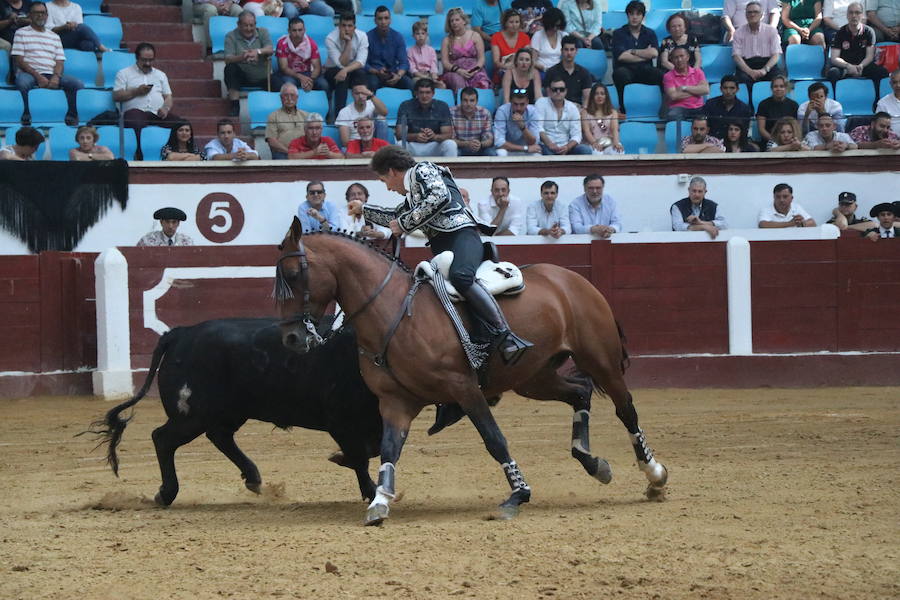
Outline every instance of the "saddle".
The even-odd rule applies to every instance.
[[[483,261],[476,271],[476,278],[493,296],[504,295],[515,295],[521,293],[525,287],[523,275],[517,266],[509,262],[500,262],[496,246],[491,242],[485,242]],[[449,281],[449,271],[454,256],[452,251],[446,251],[437,255],[430,261],[421,261],[415,269],[415,277],[426,279],[434,286],[434,273],[439,272],[443,279],[443,284],[451,300],[458,303],[465,300]]]

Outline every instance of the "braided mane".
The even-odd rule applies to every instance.
[[[318,235],[327,236],[334,236],[355,242],[382,256],[391,262],[395,262],[404,271],[410,275],[413,270],[403,262],[399,257],[395,257],[390,253],[378,247],[369,239],[359,237],[353,233],[345,230],[320,230],[302,234],[303,237],[318,236]]]

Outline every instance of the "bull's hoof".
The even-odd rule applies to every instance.
[[[342,450],[337,450],[331,454],[328,458],[329,461],[334,463],[340,466],[347,466],[346,459],[344,454]]]
[[[388,518],[389,512],[389,506],[386,504],[372,504],[367,510],[364,525],[369,526],[379,526]]]
[[[255,482],[245,481],[245,485],[247,489],[254,493],[258,495],[261,493],[261,482]]]

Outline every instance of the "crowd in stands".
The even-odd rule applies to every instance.
[[[247,160],[260,154],[236,137],[242,92],[248,88],[275,90],[283,103],[268,119],[265,135],[273,159],[368,156],[384,143],[404,143],[415,156],[475,156],[620,154],[626,152],[629,124],[675,124],[682,134],[675,148],[686,153],[817,150],[835,152],[858,148],[896,150],[900,131],[900,69],[890,73],[876,61],[876,42],[900,42],[899,0],[868,0],[866,4],[844,0],[724,0],[720,39],[733,61],[733,70],[708,78],[716,64],[704,65],[705,47],[689,13],[671,10],[664,24],[668,35],[661,41],[645,21],[648,9],[640,0],[628,2],[622,27],[603,29],[604,14],[595,0],[513,0],[477,0],[471,14],[445,3],[443,36],[437,48],[425,19],[415,21],[408,32],[395,30],[391,9],[380,5],[374,12],[374,27],[363,32],[347,0],[264,1],[194,0],[194,15],[205,23],[215,16],[237,17],[235,28],[224,36],[224,81],[232,120],[219,122],[216,152],[201,151],[193,140],[191,124],[175,114],[175,99],[166,74],[153,66],[157,51],[151,43],[137,44],[134,64],[117,72],[111,91],[141,149],[141,131],[149,125],[173,130],[159,157],[165,160]],[[85,82],[65,73],[65,47],[101,53],[110,51],[84,22],[80,6],[70,0],[0,0],[0,44],[7,44],[14,67],[12,81],[23,98],[22,125],[30,125],[29,91],[35,88],[62,89],[67,99],[66,125],[78,125],[97,115],[78,115],[76,99]],[[785,49],[795,45],[821,48],[821,79],[804,87],[807,98],[791,99],[791,66],[784,62]],[[849,115],[833,96],[843,79],[871,80],[871,107]],[[336,26],[318,41],[308,33],[303,15],[336,19]],[[274,14],[290,18],[285,35],[275,38],[256,18]],[[328,95],[327,110],[304,111],[304,97],[314,90]],[[586,68],[579,54],[600,52],[603,67]],[[603,85],[607,50],[611,54],[614,90]],[[658,90],[655,103],[636,99],[649,88]],[[82,156],[85,145],[78,139],[72,156]],[[223,138],[222,130],[231,127],[233,136]]]

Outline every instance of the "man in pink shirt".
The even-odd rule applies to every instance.
[[[689,53],[685,47],[676,47],[670,53],[669,57],[674,67],[663,76],[663,86],[668,102],[667,120],[682,120],[692,118],[701,112],[704,102],[703,97],[709,93],[709,85],[702,70],[689,66]]]

